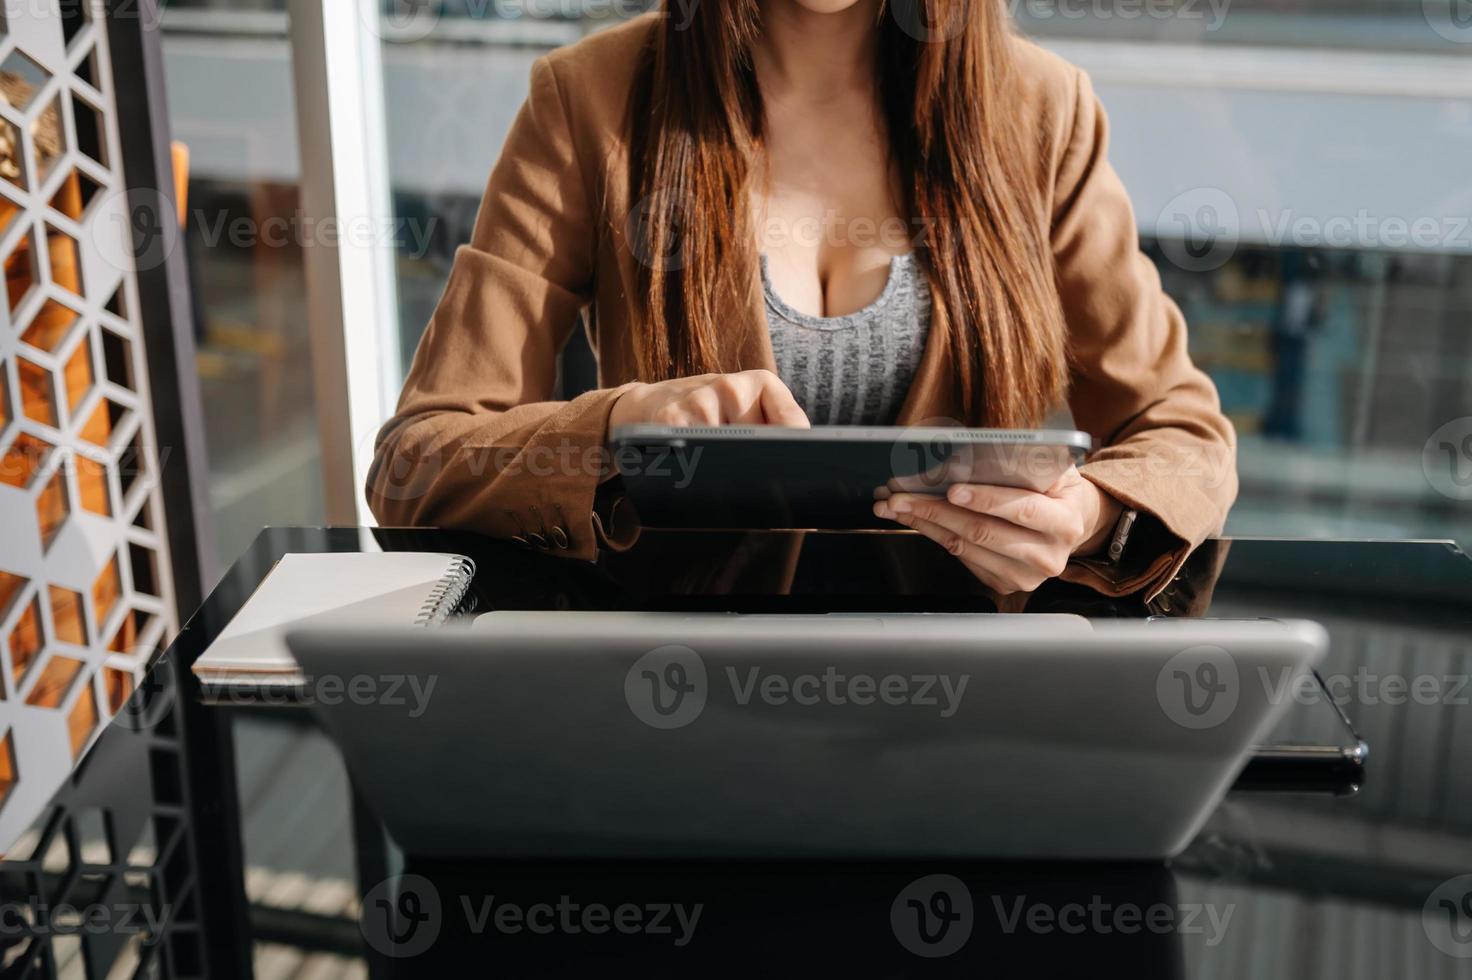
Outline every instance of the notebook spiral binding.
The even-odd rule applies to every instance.
[[[442,625],[456,610],[470,588],[475,572],[475,563],[467,558],[455,556],[443,577],[427,596],[413,624],[419,627],[434,627]]]

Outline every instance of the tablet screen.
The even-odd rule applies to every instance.
[[[1079,432],[882,427],[817,427],[805,430],[760,426],[704,427],[627,426],[615,430],[611,442],[621,477],[642,526],[651,528],[874,529],[895,526],[873,516],[873,503],[899,492],[942,494],[952,485],[970,483],[1046,490],[1084,456],[1091,439]]]

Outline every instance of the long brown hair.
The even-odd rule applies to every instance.
[[[1011,27],[1001,0],[881,0],[876,69],[882,116],[912,225],[926,229],[920,257],[940,309],[932,330],[946,330],[956,386],[956,402],[972,424],[1023,426],[1038,423],[1056,403],[1067,379],[1064,328],[1052,269],[1042,179],[1022,166],[1024,138],[1007,107],[1013,96]],[[630,190],[636,205],[628,227],[638,261],[641,322],[635,341],[642,378],[656,380],[715,371],[733,324],[728,303],[747,295],[739,277],[754,245],[746,198],[752,165],[763,136],[763,108],[750,53],[762,25],[758,0],[697,0],[687,10],[667,10],[651,37],[631,100]]]

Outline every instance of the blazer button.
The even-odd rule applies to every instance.
[[[551,539],[557,548],[565,550],[569,548],[570,543],[569,538],[564,528],[560,526],[554,526],[551,531]]]

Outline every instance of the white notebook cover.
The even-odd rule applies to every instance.
[[[301,678],[299,669],[284,643],[284,634],[291,626],[340,624],[358,626],[380,624],[385,626],[438,625],[453,611],[469,585],[474,566],[467,558],[443,553],[371,553],[285,554],[192,668],[200,678],[219,679],[226,675],[278,675],[283,682]]]

